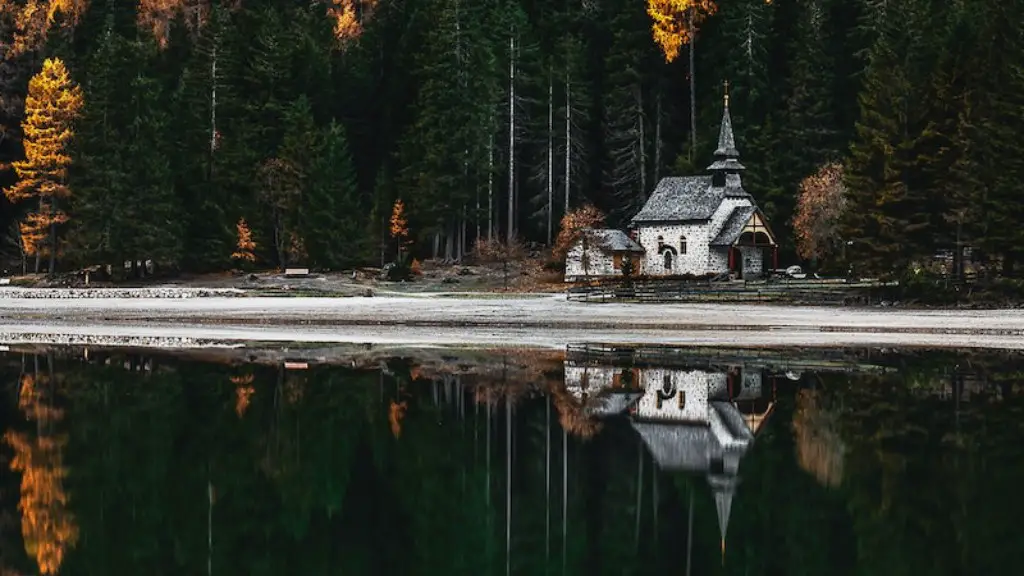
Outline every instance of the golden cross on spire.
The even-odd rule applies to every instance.
[[[724,80],[724,102],[726,107],[728,107],[729,103],[729,82],[726,78],[726,80]]]

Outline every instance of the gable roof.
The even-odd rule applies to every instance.
[[[722,227],[718,235],[711,241],[711,245],[716,246],[731,246],[738,240],[744,228],[749,221],[751,217],[758,209],[754,206],[741,206],[734,209]]]
[[[724,189],[711,187],[712,180],[711,176],[691,176],[687,177],[664,177],[658,184],[652,195],[641,210],[633,219],[631,224],[643,222],[687,221],[710,219],[724,197]]]
[[[644,253],[645,249],[622,231],[615,229],[588,229],[586,231],[591,241],[595,243],[600,249],[610,252],[631,252]]]

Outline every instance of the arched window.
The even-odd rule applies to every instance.
[[[675,385],[672,381],[671,375],[664,374],[662,384],[656,392],[656,408],[661,409],[663,401],[667,400],[673,397],[676,393]]]
[[[664,244],[664,240],[663,236],[659,235],[657,238],[657,244],[659,248]]]
[[[681,236],[680,239],[680,252],[678,252],[682,255],[687,253],[687,240],[685,236]]]
[[[672,252],[667,250],[663,253],[664,263],[664,267],[665,271],[671,271],[673,262],[672,259]]]

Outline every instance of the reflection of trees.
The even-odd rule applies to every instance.
[[[78,528],[68,508],[69,499],[63,487],[67,472],[63,459],[63,449],[67,442],[67,436],[54,430],[63,416],[62,411],[51,404],[48,377],[37,373],[22,377],[18,406],[28,419],[36,424],[36,433],[9,431],[3,436],[14,452],[11,469],[21,473],[20,504],[22,531],[26,549],[35,559],[42,574],[54,574],[59,570],[67,551],[77,540]]]
[[[844,445],[836,429],[837,423],[835,415],[823,405],[822,395],[814,390],[801,390],[797,392],[796,403],[792,424],[795,439],[798,465],[812,475],[822,484],[826,486],[836,487],[842,482],[843,468]]]

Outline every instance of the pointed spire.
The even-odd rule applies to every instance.
[[[714,154],[715,162],[707,168],[715,177],[716,186],[724,186],[728,188],[740,189],[741,185],[738,173],[746,168],[738,160],[740,155],[736,147],[729,108],[728,80],[724,84],[724,106],[717,149]]]
[[[708,480],[714,496],[720,531],[722,558],[724,564],[726,545],[726,538],[732,502],[738,480],[735,476],[709,475]]]
[[[721,124],[717,150],[715,152],[716,159],[731,158],[739,158],[739,153],[735,145],[735,140],[731,122],[731,116],[729,110],[729,94],[728,90],[729,86],[728,80],[724,80],[724,101],[723,116]]]

